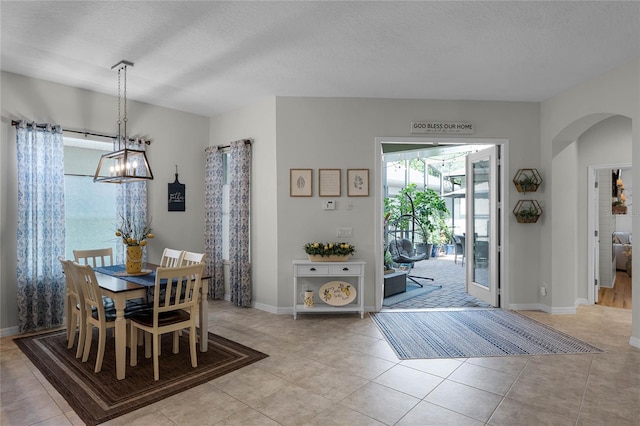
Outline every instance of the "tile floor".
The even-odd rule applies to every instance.
[[[252,365],[109,422],[113,425],[460,425],[640,425],[640,351],[628,344],[631,331],[631,311],[598,306],[579,307],[577,315],[553,315],[531,311],[524,314],[606,350],[603,354],[420,360],[399,361],[369,317],[362,319],[357,315],[300,315],[296,321],[289,315],[275,315],[253,309],[237,308],[226,302],[214,301],[210,303],[210,327],[213,332],[265,352],[271,356]],[[0,339],[0,423],[4,426],[27,425],[65,425],[82,423],[61,397],[16,347],[10,338]]]

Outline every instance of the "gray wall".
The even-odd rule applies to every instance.
[[[153,141],[148,151],[148,156],[155,178],[149,185],[149,205],[156,237],[148,246],[149,261],[159,261],[164,247],[182,248],[200,252],[204,250],[203,230],[204,226],[204,160],[203,151],[209,141],[209,118],[141,103],[128,101],[129,134],[143,136]],[[117,97],[97,93],[9,73],[2,72],[0,167],[2,178],[0,185],[1,228],[0,277],[0,331],[17,326],[16,285],[16,253],[17,199],[15,129],[10,123],[12,119],[26,119],[31,121],[56,123],[68,128],[112,134],[117,132]],[[186,184],[186,212],[167,212],[167,184],[174,181],[175,164],[179,166],[180,182]]]

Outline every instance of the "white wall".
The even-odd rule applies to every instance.
[[[513,176],[519,168],[539,168],[539,103],[529,103],[336,98],[301,98],[277,97],[278,218],[278,252],[279,306],[292,306],[292,260],[306,258],[302,247],[308,241],[336,239],[336,227],[353,227],[353,236],[348,240],[357,246],[356,258],[366,260],[365,283],[365,306],[374,307],[375,258],[376,254],[374,245],[375,215],[374,184],[376,137],[410,137],[410,122],[422,120],[456,120],[473,122],[476,127],[475,138],[509,138],[509,176]],[[510,303],[526,304],[538,302],[537,292],[539,279],[539,224],[525,225],[517,224],[513,215],[508,213],[510,228],[509,242],[513,260],[509,275],[511,284]],[[322,211],[322,198],[318,196],[317,175],[319,168],[340,168],[342,172],[342,197],[334,197],[338,207],[332,211]],[[312,168],[314,172],[313,198],[289,198],[289,172],[290,168]],[[370,197],[346,197],[345,176],[347,168],[368,168],[370,172]],[[507,182],[513,205],[518,198],[514,185]],[[348,202],[353,202],[353,210],[345,209]]]
[[[149,208],[156,237],[148,246],[149,260],[158,262],[165,246],[187,249],[200,252],[204,250],[203,230],[204,226],[204,160],[203,151],[209,141],[209,118],[128,100],[129,135],[149,137],[153,141],[147,152],[148,157],[155,179],[149,182]],[[15,129],[11,124],[11,119],[25,119],[31,121],[56,123],[68,128],[111,134],[117,133],[117,97],[102,94],[9,73],[1,72],[2,97],[1,102],[1,121],[0,166],[2,173],[0,200],[2,207],[1,225],[0,292],[1,299],[0,330],[17,326],[16,290],[16,256],[17,196],[15,136]],[[178,165],[180,182],[186,185],[186,212],[167,212],[168,184],[174,181],[175,165]]]
[[[270,98],[247,107],[214,117],[210,120],[210,145],[227,145],[232,141],[250,138],[253,142],[252,148],[251,229],[251,251],[253,300],[256,307],[269,311],[276,311],[278,294],[277,254],[278,228],[276,218],[278,214],[277,206],[278,188],[275,184],[277,177],[276,138],[275,125],[276,121],[275,98]],[[228,288],[224,294],[229,294]]]
[[[589,285],[585,282],[578,283],[575,274],[567,283],[562,271],[567,268],[574,269],[576,260],[563,255],[568,251],[574,251],[578,244],[577,234],[566,239],[559,235],[568,215],[579,217],[587,212],[563,208],[562,199],[556,195],[566,190],[567,185],[554,174],[559,167],[560,154],[564,147],[575,141],[594,124],[613,115],[622,115],[632,119],[632,137],[630,157],[633,164],[640,164],[640,74],[640,59],[634,61],[545,101],[541,105],[541,162],[548,174],[551,184],[546,194],[547,212],[552,218],[542,227],[541,262],[540,267],[543,279],[551,284],[551,294],[554,294],[552,308],[559,312],[564,311],[571,312],[579,293],[566,289]],[[633,320],[631,343],[640,348],[640,304],[636,303],[632,315]],[[636,273],[632,279],[633,292],[640,295],[640,279]],[[637,234],[640,227],[640,215],[634,215],[632,219],[634,233]],[[632,186],[638,187],[640,180],[640,174],[634,173]],[[640,265],[637,255],[633,260],[636,270]]]
[[[578,166],[577,181],[578,185],[576,192],[578,196],[577,211],[585,213],[577,215],[577,262],[578,268],[577,283],[587,282],[589,257],[588,248],[588,225],[586,212],[592,207],[588,205],[588,166],[624,164],[629,162],[631,150],[631,119],[623,116],[613,116],[594,125],[579,137],[577,145],[577,160]],[[580,284],[577,288],[577,297],[588,300],[588,287]],[[603,202],[609,203],[608,216],[611,212],[611,187],[607,186],[608,196]],[[611,243],[610,234],[601,233],[601,239]],[[630,180],[630,174],[625,180]],[[611,259],[609,254],[609,264]]]

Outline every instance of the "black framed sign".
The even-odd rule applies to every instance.
[[[168,184],[168,211],[185,211],[186,187],[178,181],[178,173],[176,173],[174,182]]]

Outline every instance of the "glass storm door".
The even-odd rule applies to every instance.
[[[498,230],[498,146],[491,147],[468,155],[466,167],[467,189],[466,197],[467,201],[466,246],[466,292],[471,295],[496,307],[499,307],[499,280],[498,267],[499,263],[498,244],[499,239]]]

